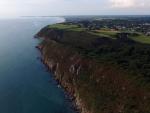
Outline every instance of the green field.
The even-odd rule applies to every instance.
[[[93,30],[92,33],[98,36],[108,37],[109,38],[116,39],[117,32],[118,34],[119,32],[119,31],[105,30]]]
[[[117,39],[117,37],[116,37],[118,33],[122,33],[118,31],[106,30],[95,30],[91,32],[93,34],[99,36],[107,37],[108,38]],[[129,38],[137,42],[139,42],[145,44],[150,44],[150,36],[147,36],[141,33],[138,33],[138,36],[129,36]],[[132,31],[131,34],[133,33]],[[130,33],[129,31],[128,33]]]
[[[57,29],[68,30],[77,31],[81,31],[85,30],[85,29],[78,26],[78,25],[69,24],[59,23],[61,24],[57,24],[49,25],[49,28]]]
[[[94,30],[88,30],[85,28],[79,27],[78,25],[67,23],[61,23],[57,24],[49,25],[49,28],[56,29],[60,29],[70,31],[75,31],[79,32],[86,31],[91,34],[94,35],[98,36],[103,37],[114,39],[117,39],[117,37],[116,37],[118,33],[121,33],[121,31],[117,31],[108,29]],[[147,36],[143,34],[139,33],[138,32],[139,36],[130,36],[129,38],[137,42],[143,43],[146,44],[150,44],[150,36]]]
[[[147,44],[150,44],[150,36],[146,36],[146,35],[140,34],[139,36],[133,37],[129,37],[133,40],[141,43]]]

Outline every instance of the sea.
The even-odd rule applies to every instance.
[[[51,73],[47,72],[45,67],[39,59],[41,53],[34,47],[40,43],[40,40],[34,38],[34,36],[39,30],[45,26],[52,24],[59,23],[65,21],[65,19],[60,17],[20,17],[18,18],[14,18],[0,19],[0,113],[75,113],[71,106],[71,102],[66,98],[64,90],[59,87],[58,86]]]

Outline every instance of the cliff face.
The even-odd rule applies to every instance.
[[[81,65],[84,64],[80,62],[82,61],[83,62],[80,56],[76,53],[72,51],[68,48],[63,48],[54,41],[50,41],[47,43],[49,43],[51,47],[49,49],[51,50],[47,50],[47,47],[43,45],[41,46],[39,46],[39,48],[42,52],[43,58],[42,57],[43,63],[47,65],[49,70],[55,75],[54,77],[69,94],[75,102],[77,109],[82,111],[82,113],[91,113],[86,111],[85,106],[82,101],[80,97],[79,98],[78,87],[80,86],[77,86],[76,80],[80,73],[82,68]]]
[[[70,39],[75,37],[73,35],[72,38],[69,31],[69,34],[65,31],[51,29],[47,30],[48,29],[44,29],[36,35],[39,37],[43,37],[43,42],[38,46],[42,53],[42,57],[43,61],[48,67],[51,72],[53,72],[55,77],[60,83],[69,93],[74,98],[78,108],[80,109],[81,113],[150,113],[150,93],[145,89],[138,86],[138,84],[134,83],[134,80],[127,75],[127,73],[117,67],[117,66],[106,63],[101,63],[95,59],[90,58],[82,55],[76,50],[72,44],[68,46],[67,42],[64,37],[64,35],[69,36]],[[91,47],[91,43],[82,43],[81,45],[76,46],[82,48],[87,47]],[[92,44],[94,41],[92,39]],[[106,41],[110,43],[110,41]]]

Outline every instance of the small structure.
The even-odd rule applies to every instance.
[[[147,32],[146,35],[149,36],[150,36],[150,32]]]

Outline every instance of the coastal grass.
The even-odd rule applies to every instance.
[[[137,32],[123,31],[115,31],[107,29],[108,30],[93,30],[91,33],[98,36],[105,37],[113,39],[117,39],[117,34],[120,33],[128,33],[132,35],[130,36],[129,37],[129,38],[137,42],[145,44],[150,44],[150,36],[147,36],[141,33]],[[132,36],[133,33],[136,33],[138,35],[136,36]]]
[[[58,24],[49,25],[49,28],[56,29],[66,30],[73,31],[84,31],[85,29],[78,26],[79,25],[71,24],[60,23]]]
[[[104,37],[113,39],[117,39],[117,34],[120,33],[130,33],[128,34],[132,33],[130,34],[135,33],[133,32],[128,31],[128,32],[123,31],[119,31],[107,29],[93,30],[89,30],[85,28],[79,26],[75,24],[69,23],[60,23],[58,24],[49,25],[48,28],[55,29],[65,30],[67,31],[82,32],[86,32],[92,35],[94,35],[100,37]],[[137,33],[139,35],[135,36],[129,36],[130,39],[140,43],[146,44],[150,44],[150,36],[147,36],[143,34],[135,32],[136,34]]]
[[[143,34],[140,34],[139,36],[129,37],[133,40],[144,44],[150,44],[150,36],[147,36]]]
[[[92,32],[99,36],[104,36],[109,37],[113,39],[117,39],[116,38],[117,33],[121,33],[119,31],[109,30],[96,30],[92,31]]]

